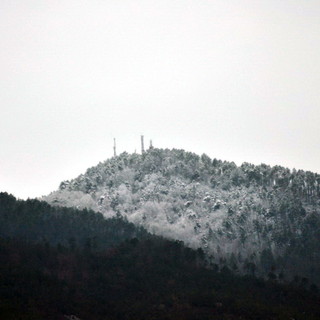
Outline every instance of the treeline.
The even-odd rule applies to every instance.
[[[111,187],[118,182],[115,178],[116,173],[128,168],[134,170],[136,174],[135,179],[142,180],[145,175],[152,173],[161,173],[168,177],[180,175],[190,181],[199,181],[207,183],[214,187],[219,186],[226,190],[233,186],[246,186],[254,184],[258,186],[265,187],[288,188],[297,195],[308,201],[317,200],[320,196],[320,174],[302,170],[290,169],[280,166],[272,166],[264,164],[258,165],[254,165],[246,162],[239,166],[232,162],[212,159],[205,154],[201,156],[194,153],[176,149],[150,149],[142,155],[136,154],[129,154],[125,152],[98,165],[87,170],[86,174],[82,175],[75,179],[61,183],[60,188],[63,189],[67,188],[84,192],[89,193],[97,189],[102,184]]]

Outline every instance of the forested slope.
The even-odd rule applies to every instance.
[[[52,208],[47,204],[36,200],[20,201],[5,193],[0,193],[0,318],[8,320],[72,320],[109,320],[162,319],[166,320],[261,319],[320,319],[319,295],[317,287],[304,281],[296,281],[285,283],[270,276],[267,282],[250,275],[243,277],[235,275],[227,266],[221,267],[209,261],[202,249],[195,250],[185,247],[181,241],[174,241],[147,234],[144,230],[118,218],[106,220],[99,214],[86,210],[80,211],[62,208]]]
[[[319,212],[320,174],[298,170],[292,170],[279,166],[272,167],[262,164],[258,166],[246,163],[238,166],[231,162],[212,159],[205,155],[200,156],[182,150],[150,149],[142,155],[124,153],[99,164],[73,180],[62,182],[58,191],[52,193],[43,199],[55,205],[83,208],[90,208],[108,217],[120,215],[125,217],[136,225],[144,226],[150,232],[170,238],[183,241],[189,246],[196,248],[200,247],[220,265],[227,265],[241,272],[254,272],[261,275],[266,275],[271,272],[281,277],[293,278],[295,275],[308,278],[319,283],[320,241],[320,216]]]
[[[114,217],[106,220],[103,215],[87,209],[82,210],[78,210],[70,208],[54,207],[43,201],[32,199],[26,201],[18,200],[13,196],[6,193],[0,193],[0,237],[20,240],[29,243],[40,243],[55,246],[62,246],[72,248],[89,248],[94,250],[98,250],[107,248],[133,238],[145,238],[149,236],[147,232],[142,228],[136,226],[120,217]]]

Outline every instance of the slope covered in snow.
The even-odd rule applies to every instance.
[[[273,167],[263,164],[257,166],[247,163],[237,166],[233,163],[210,158],[204,154],[200,156],[183,150],[156,149],[152,148],[141,155],[124,153],[99,164],[73,180],[62,182],[58,190],[43,198],[49,204],[82,208],[87,207],[101,213],[107,217],[122,215],[135,224],[143,226],[152,233],[183,241],[187,245],[194,248],[202,248],[215,263],[224,264],[235,271],[256,273],[262,275],[276,276],[280,279],[292,277],[298,275],[319,283],[320,241],[320,217],[319,213],[320,175],[310,172],[291,170],[278,166]]]

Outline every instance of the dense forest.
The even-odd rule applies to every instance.
[[[307,278],[310,282],[320,283],[320,209],[320,175],[312,172],[300,170],[290,170],[281,166],[255,165],[247,163],[238,166],[234,163],[210,158],[204,154],[200,156],[193,153],[175,149],[171,150],[151,148],[142,154],[133,154],[123,153],[87,170],[87,172],[72,180],[62,182],[58,190],[43,198],[52,205],[82,208],[89,208],[108,217],[121,216],[138,226],[144,226],[150,233],[181,241],[195,249],[200,248],[220,266],[234,267],[239,273],[246,273],[253,268],[256,274],[267,278],[270,272],[277,275],[291,280],[295,277]]]
[[[161,237],[148,234],[143,228],[137,227],[120,217],[105,219],[102,215],[91,211],[54,207],[37,200],[20,201],[5,193],[0,193],[0,318],[8,320],[54,320],[79,319],[83,320],[148,319],[202,319],[320,319],[320,309],[318,288],[305,279],[297,277],[291,281],[286,281],[271,272],[266,281],[255,276],[254,268],[245,276],[236,275],[237,271],[225,265],[221,267],[208,257],[201,248],[196,250],[187,247],[180,241],[168,240]]]
[[[6,193],[0,193],[0,237],[21,240],[27,243],[41,243],[56,246],[63,246],[71,249],[87,247],[96,250],[105,249],[129,239],[136,238],[141,239],[149,236],[147,231],[141,227],[137,227],[126,221],[121,217],[115,217],[106,219],[100,214],[90,210],[78,210],[70,208],[59,208],[50,206],[47,202],[30,199],[24,201],[18,200],[13,196]]]

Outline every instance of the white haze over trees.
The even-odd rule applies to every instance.
[[[24,198],[47,194],[58,186],[59,182],[76,176],[89,167],[112,156],[113,138],[117,138],[118,152],[139,150],[140,134],[153,141],[157,148],[179,148],[240,164],[245,161],[257,164],[264,163],[319,172],[320,64],[320,1],[286,0],[281,1],[269,0],[194,1],[186,0],[139,0],[77,1],[1,0],[0,5],[0,151],[0,189]]]

